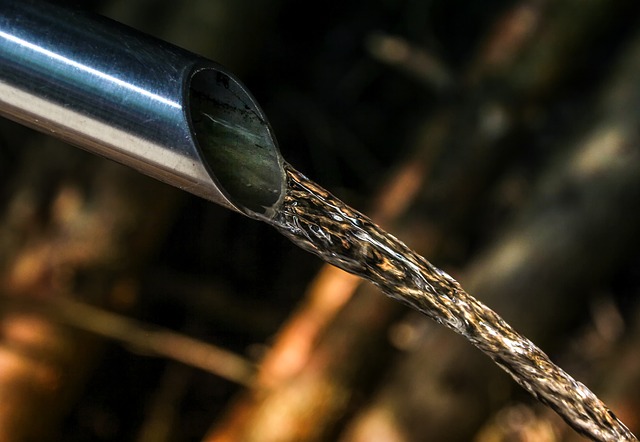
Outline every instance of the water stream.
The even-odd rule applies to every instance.
[[[583,384],[575,380],[551,361],[547,355],[526,338],[518,333],[493,311],[465,292],[458,282],[373,223],[370,219],[346,205],[290,166],[285,164],[287,191],[281,206],[270,223],[297,245],[336,266],[367,279],[376,285],[387,295],[415,309],[460,334],[481,350],[512,376],[514,380],[539,400],[555,410],[575,430],[596,441],[637,441],[635,437],[597,397]]]
[[[265,123],[258,114],[219,103],[196,91],[191,95],[193,124],[205,158],[219,181],[231,196],[254,217],[270,223],[297,245],[339,268],[362,277],[378,286],[387,295],[413,308],[463,336],[512,376],[514,380],[539,400],[555,410],[575,430],[597,441],[638,441],[634,436],[590,390],[553,363],[545,353],[507,324],[500,316],[465,292],[458,282],[373,223],[369,218],[349,207],[287,164],[284,165],[286,187],[284,197],[277,203],[282,176],[273,141]]]

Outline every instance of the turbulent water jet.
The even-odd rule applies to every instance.
[[[597,441],[636,441],[635,437],[602,401],[584,385],[574,379],[551,361],[549,357],[529,340],[517,332],[492,310],[465,292],[458,282],[409,248],[401,241],[384,231],[365,216],[342,202],[290,166],[285,164],[287,187],[283,202],[274,218],[268,221],[297,245],[336,266],[369,280],[389,296],[419,311],[463,336],[492,359],[519,384],[539,400],[552,408],[575,430]]]

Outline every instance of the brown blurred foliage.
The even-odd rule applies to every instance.
[[[241,76],[268,114],[285,157],[300,170],[376,220],[436,264],[459,278],[465,287],[547,351],[555,361],[601,396],[634,432],[640,432],[640,256],[638,252],[640,184],[640,42],[637,1],[629,0],[565,0],[419,1],[324,4],[280,0],[238,1],[96,0],[80,5],[224,63]],[[531,398],[464,340],[383,297],[373,288],[302,253],[268,227],[170,188],[2,119],[0,135],[0,441],[319,441],[581,441],[558,417]]]

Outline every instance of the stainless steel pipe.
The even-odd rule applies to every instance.
[[[246,88],[220,65],[184,50],[140,33],[108,19],[35,0],[0,0],[0,114],[92,152],[132,167],[143,173],[204,198],[254,217],[268,216],[281,199],[284,183],[282,160],[265,116]]]

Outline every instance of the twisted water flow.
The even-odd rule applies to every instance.
[[[635,437],[596,395],[553,363],[547,355],[526,338],[518,333],[493,311],[465,292],[458,282],[376,225],[368,218],[345,204],[286,164],[287,193],[275,217],[269,222],[300,247],[315,254],[330,263],[373,282],[387,295],[419,311],[463,336],[492,359],[537,399],[554,409],[567,423],[577,431],[596,441],[638,441]]]

